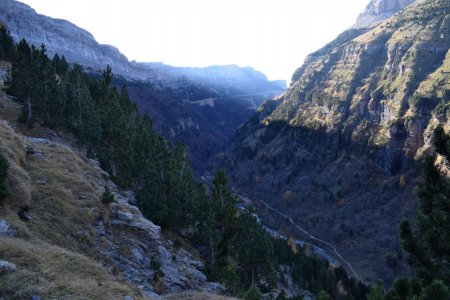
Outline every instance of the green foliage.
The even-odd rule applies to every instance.
[[[408,254],[408,261],[416,270],[417,275],[423,282],[426,285],[430,284],[433,279],[441,279],[448,283],[450,280],[450,271],[444,266],[448,264],[450,257],[450,223],[447,221],[450,217],[450,212],[447,208],[450,204],[450,184],[448,180],[441,175],[434,165],[434,158],[430,157],[425,160],[423,170],[423,181],[419,184],[418,193],[420,200],[420,207],[417,213],[417,233],[413,233],[408,221],[403,221],[400,228],[403,247]]]
[[[153,274],[153,279],[156,280],[160,279],[160,278],[164,277],[164,273],[161,268],[161,264],[156,260],[154,258],[151,262],[151,267],[154,273]]]
[[[418,193],[420,204],[416,219],[416,231],[414,231],[408,220],[401,221],[400,229],[402,246],[407,253],[408,263],[415,269],[417,278],[410,280],[401,278],[396,280],[393,287],[384,299],[397,299],[401,300],[418,299],[449,299],[450,271],[448,267],[450,262],[450,209],[450,181],[438,171],[434,165],[435,157],[429,157],[424,160],[422,180],[419,184]],[[450,136],[446,134],[442,128],[438,127],[434,133],[434,145],[437,152],[448,158],[448,146],[450,142]]]
[[[243,298],[245,299],[243,300],[261,300],[262,298],[262,294],[258,287],[254,285],[252,285],[244,294]]]
[[[12,37],[11,37],[9,32],[7,32],[6,28],[0,25],[0,60],[10,61],[13,59],[14,55],[15,48],[14,47],[14,43]]]
[[[105,186],[104,189],[104,193],[103,191],[102,197],[101,199],[102,203],[107,204],[113,203],[115,200],[114,194],[111,192],[108,186]]]
[[[0,153],[0,200],[2,200],[7,197],[9,196],[9,190],[7,184],[8,172],[9,164],[5,156],[4,155]]]
[[[317,295],[317,300],[330,300],[330,296],[324,291],[320,291]]]
[[[276,261],[272,241],[268,235],[257,221],[250,210],[245,210],[240,216],[236,229],[236,233],[232,241],[235,255],[241,266],[241,274],[246,281],[254,283],[256,281],[256,277],[271,279],[274,274],[274,268]]]
[[[347,292],[352,299],[365,299],[367,292],[367,287],[362,283],[348,276],[345,270],[341,267],[335,268],[331,268],[328,262],[305,254],[305,249],[298,247],[294,252],[292,246],[284,240],[276,239],[273,242],[275,252],[279,263],[283,265],[289,265],[291,269],[291,274],[296,284],[301,288],[306,289],[314,293],[318,293],[322,291],[326,292],[333,299],[340,299],[338,287],[338,283],[341,282],[342,286]]]
[[[367,300],[383,300],[384,296],[384,291],[383,284],[382,282],[378,282],[370,286],[369,294],[367,296]]]
[[[204,205],[207,213],[199,231],[201,235],[200,239],[205,248],[205,255],[207,259],[207,269],[211,279],[219,281],[226,285],[234,294],[238,294],[242,289],[261,282],[271,283],[276,276],[275,270],[276,260],[272,243],[270,237],[256,220],[251,211],[238,212],[236,205],[237,199],[233,194],[228,184],[228,180],[223,170],[219,170],[214,179],[210,205]]]
[[[430,286],[426,287],[420,299],[423,300],[427,300],[446,299],[450,299],[450,292],[448,287],[446,287],[442,281],[434,280],[431,284]]]
[[[436,152],[444,156],[449,160],[450,160],[450,140],[446,134],[442,126],[440,126],[435,129],[434,134],[434,139],[433,143],[436,149]]]
[[[216,223],[219,224],[219,230],[222,235],[227,238],[231,235],[235,225],[236,225],[236,218],[237,210],[236,205],[237,201],[235,196],[232,193],[228,185],[228,180],[223,170],[219,170],[216,175],[214,179],[213,185],[214,187],[212,195],[215,214]]]

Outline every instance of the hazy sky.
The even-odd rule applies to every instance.
[[[131,60],[154,62],[160,61],[175,66],[204,66],[222,64],[236,64],[242,66],[251,66],[263,72],[271,79],[285,79],[289,81],[294,70],[301,65],[306,55],[330,41],[338,34],[352,25],[369,0],[63,0],[20,0],[34,8],[39,13],[53,17],[66,19],[91,32],[99,42],[114,45]]]

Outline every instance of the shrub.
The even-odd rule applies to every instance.
[[[289,190],[287,191],[283,194],[283,200],[287,203],[289,204],[292,203],[295,197],[295,193]]]
[[[262,294],[258,287],[254,285],[252,285],[245,293],[243,298],[245,299],[243,300],[261,300],[262,298]]]
[[[104,188],[105,190],[103,194],[102,195],[102,203],[107,204],[109,204],[115,201],[114,195],[110,190],[108,186],[105,186]]]

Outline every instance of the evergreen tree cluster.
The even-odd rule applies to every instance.
[[[415,271],[415,277],[411,279],[399,278],[394,282],[393,288],[384,294],[382,284],[372,286],[368,298],[372,300],[417,300],[450,299],[450,180],[439,172],[435,165],[435,157],[431,156],[426,158],[423,164],[423,170],[422,179],[418,187],[418,193],[420,206],[417,212],[415,229],[407,219],[401,222],[400,229],[402,246],[407,254],[407,261]],[[448,162],[450,158],[450,135],[446,134],[442,127],[438,127],[434,132],[434,138],[433,143],[437,153],[445,157]]]
[[[7,31],[5,27],[0,24],[0,61],[9,61],[13,60],[15,47],[14,46],[14,42],[8,31]]]
[[[204,255],[207,260],[207,270],[211,278],[219,281],[226,285],[231,292],[236,295],[241,294],[250,286],[259,287],[263,290],[269,290],[277,277],[276,268],[277,263],[271,238],[257,221],[250,208],[241,212],[237,207],[237,200],[230,189],[227,178],[223,170],[219,170],[214,179],[211,199],[202,208],[204,216],[199,221],[198,236],[204,248]]]
[[[9,190],[7,184],[8,172],[9,164],[5,156],[1,153],[0,154],[0,200],[2,200],[7,197],[9,196]]]
[[[194,212],[200,210],[204,192],[192,175],[185,146],[180,144],[174,146],[155,132],[149,116],[140,114],[135,104],[130,100],[125,85],[120,91],[112,84],[113,76],[111,68],[108,66],[99,80],[90,77],[77,65],[70,67],[63,56],[55,55],[51,61],[47,56],[44,44],[39,50],[22,39],[15,47],[15,54],[5,82],[5,91],[23,106],[21,121],[30,126],[37,123],[45,126],[63,128],[73,133],[88,150],[88,156],[99,159],[102,167],[111,174],[112,178],[120,187],[136,189],[138,201],[145,215],[160,225],[182,225],[191,224],[194,219]]]
[[[332,268],[328,261],[319,259],[305,254],[305,250],[297,246],[294,251],[292,245],[281,239],[276,239],[274,243],[275,252],[279,263],[290,267],[290,272],[295,282],[300,288],[308,290],[321,296],[328,295],[329,299],[352,299],[359,300],[366,299],[366,295],[368,291],[366,286],[360,281],[349,277],[343,267]],[[345,295],[341,292],[345,290]]]

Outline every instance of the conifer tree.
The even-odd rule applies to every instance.
[[[9,196],[9,190],[7,184],[8,172],[9,164],[5,156],[4,155],[0,153],[0,200],[2,200],[7,197]]]
[[[232,193],[228,184],[228,180],[224,172],[221,168],[217,173],[214,179],[213,184],[213,191],[212,196],[215,207],[216,217],[216,222],[219,226],[218,228],[221,234],[226,238],[230,236],[235,225],[237,210],[236,206],[237,202],[236,197]]]
[[[35,75],[32,71],[32,50],[26,41],[23,38],[18,44],[15,58],[12,64],[12,68],[8,69],[5,84],[7,93],[14,96],[18,102],[23,106],[21,120],[28,124],[32,121],[33,111],[34,93],[33,95],[34,88],[33,84]]]
[[[244,296],[244,300],[261,300],[262,298],[262,294],[258,287],[254,285],[253,285],[245,292]]]
[[[236,253],[244,278],[249,282],[255,284],[258,279],[274,279],[275,275],[274,267],[276,263],[274,253],[272,241],[253,215],[251,210],[247,210],[240,215],[236,234],[233,240],[234,250]]]
[[[6,29],[5,27],[0,25],[0,60],[11,61],[13,60],[14,56],[15,49],[14,46],[14,42],[12,38],[9,33]]]
[[[450,269],[448,268],[450,261],[450,221],[450,181],[444,176],[440,172],[434,165],[435,161],[435,157],[429,157],[424,160],[422,181],[419,184],[418,193],[420,204],[416,219],[417,228],[414,232],[407,220],[402,221],[400,228],[401,234],[402,245],[404,249],[408,254],[408,263],[416,270],[416,275],[421,282],[423,289],[419,299],[439,299],[429,295],[445,295],[447,288],[450,284]],[[445,147],[450,141],[450,136],[445,134],[441,128],[435,129],[434,145],[437,151],[448,158],[447,148]],[[398,297],[404,297],[406,288],[404,281],[397,281],[392,292]],[[421,288],[414,282],[409,284],[408,288],[410,296],[417,296],[418,298]]]
[[[101,199],[104,204],[109,204],[115,201],[115,199],[114,195],[110,190],[108,186],[105,186],[104,189],[104,193],[102,195],[102,199]]]

